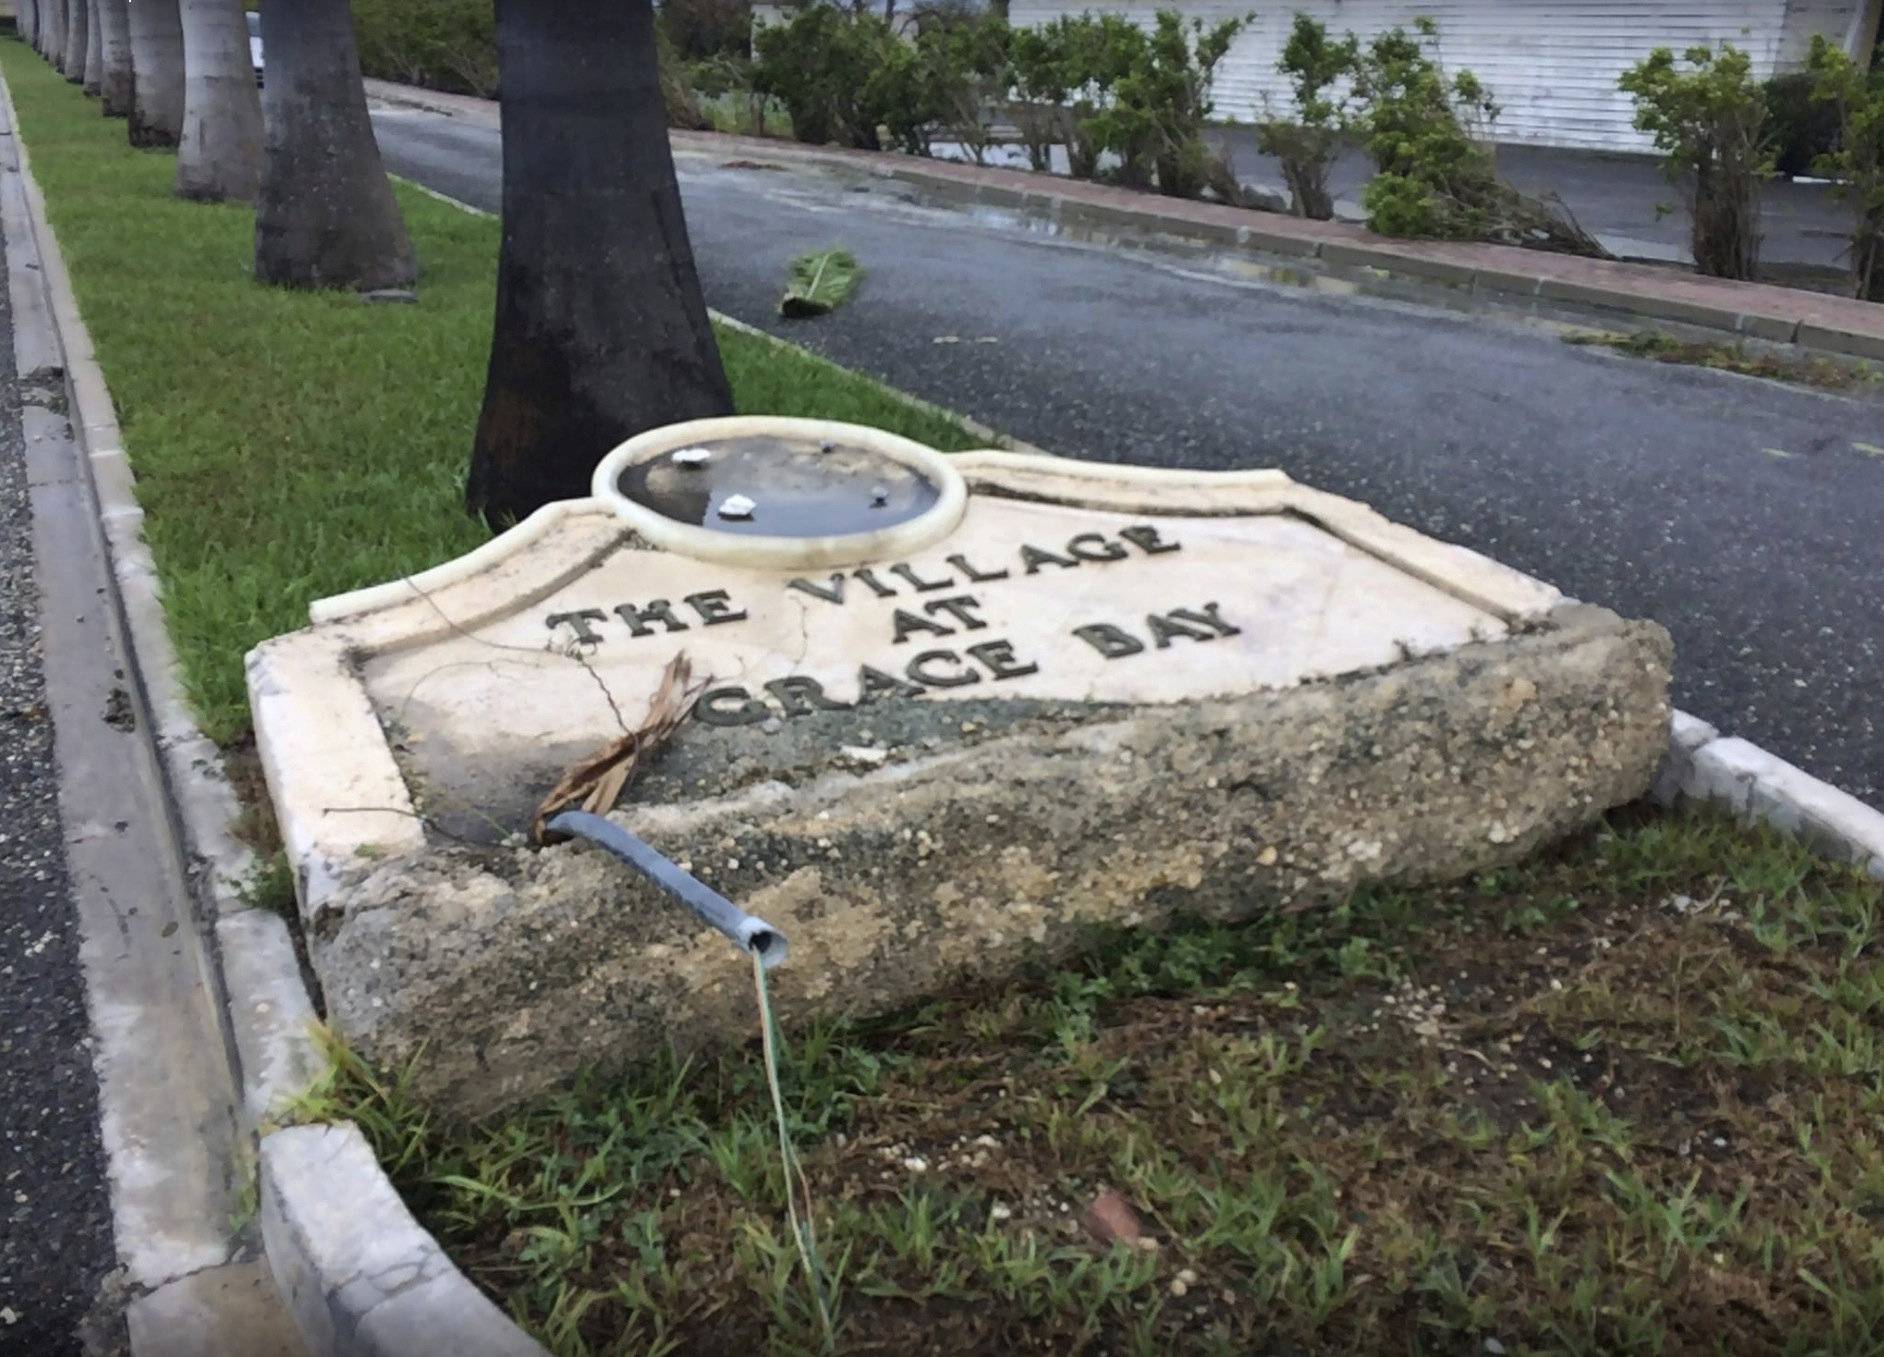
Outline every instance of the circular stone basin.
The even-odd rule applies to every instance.
[[[651,431],[618,447],[596,468],[592,490],[654,546],[712,560],[782,567],[847,564],[908,553],[947,534],[959,520],[966,494],[960,478],[940,453],[912,441],[862,426],[801,419],[745,417],[695,421]]]

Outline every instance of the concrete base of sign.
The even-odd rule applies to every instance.
[[[1180,915],[1243,919],[1283,904],[1336,898],[1363,882],[1444,878],[1518,858],[1645,788],[1666,745],[1669,646],[1660,628],[1573,606],[1530,635],[1286,692],[1180,706],[1118,707],[988,702],[970,708],[930,706],[901,730],[876,730],[882,765],[862,768],[834,730],[825,764],[683,803],[625,809],[621,821],[795,940],[793,959],[772,977],[781,1019],[880,1012],[960,982],[989,979],[1067,952],[1098,926],[1153,926]],[[603,854],[574,844],[551,850],[476,851],[448,846],[361,872],[346,888],[347,910],[311,941],[334,1026],[371,1055],[399,1064],[417,1055],[420,1090],[460,1113],[484,1113],[544,1088],[581,1065],[748,1036],[756,1029],[749,968],[741,957]]]
[[[299,883],[309,948],[333,1028],[370,1058],[413,1067],[420,1092],[456,1114],[490,1113],[582,1068],[752,1034],[756,1023],[747,961],[608,857],[584,845],[521,847],[529,808],[568,763],[640,718],[664,659],[684,648],[716,685],[615,813],[624,824],[792,939],[791,960],[771,977],[781,1021],[874,1013],[1066,954],[1099,928],[1159,925],[1182,914],[1229,920],[1341,896],[1362,883],[1441,879],[1513,859],[1647,790],[1667,743],[1670,643],[1661,628],[1570,603],[1539,583],[1275,475],[1156,476],[992,454],[958,458],[970,494],[961,524],[908,563],[875,566],[882,594],[777,567],[706,566],[650,551],[593,500],[559,507],[484,554],[392,588],[317,605],[318,626],[259,648],[250,675],[261,749]],[[708,605],[681,638],[652,623],[654,594]],[[976,590],[922,611],[918,587],[952,573]],[[956,641],[903,634],[928,622],[982,633]]]

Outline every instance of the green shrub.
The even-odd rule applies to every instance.
[[[491,0],[351,0],[362,71],[365,75],[441,91],[494,98],[499,87],[494,11]],[[671,126],[700,129],[710,125],[692,90],[687,67],[679,60],[666,28],[666,13],[657,32],[662,74],[662,90]]]
[[[498,88],[493,6],[489,0],[353,0],[352,6],[362,70],[368,76],[445,91],[492,97]]]
[[[1342,41],[1332,40],[1326,25],[1298,12],[1276,68],[1289,77],[1297,115],[1294,121],[1269,120],[1257,126],[1257,148],[1278,158],[1291,193],[1291,211],[1296,215],[1319,220],[1330,220],[1334,214],[1333,197],[1327,185],[1327,173],[1338,153],[1351,119],[1348,99],[1336,93],[1340,81],[1353,75],[1359,59],[1359,41],[1352,32]]]
[[[661,27],[680,58],[687,61],[705,60],[718,56],[743,57],[750,49],[752,21],[750,0],[662,0],[658,12]]]
[[[1819,155],[1813,168],[1840,181],[1837,192],[1852,205],[1855,217],[1851,253],[1854,296],[1884,303],[1884,70],[1862,71],[1845,53],[1815,36],[1810,61],[1814,100],[1837,118],[1837,149]]]
[[[1159,192],[1172,196],[1197,197],[1208,187],[1234,202],[1239,195],[1226,163],[1209,151],[1201,135],[1213,108],[1211,93],[1216,69],[1249,18],[1228,19],[1207,27],[1202,19],[1184,20],[1176,10],[1160,9],[1142,50],[1116,81],[1112,108],[1097,119],[1096,140],[1120,157],[1119,178],[1132,186],[1146,187],[1147,171],[1154,174]]]
[[[983,164],[986,149],[992,140],[992,111],[1015,84],[1010,52],[1012,33],[1005,18],[992,12],[980,15],[937,20],[922,25],[915,46],[925,111],[968,151],[976,164]]]
[[[1009,55],[1014,101],[1010,108],[1033,170],[1045,172],[1052,168],[1051,151],[1054,144],[1071,144],[1071,120],[1066,105],[1076,80],[1068,58],[1064,30],[1076,20],[1064,15],[1043,27],[1015,29],[1010,36]]]
[[[1143,29],[1116,14],[1064,16],[1035,31],[1044,46],[1041,60],[1056,73],[1062,93],[1055,121],[1069,158],[1069,171],[1074,177],[1090,179],[1098,176],[1106,120],[1116,103],[1119,83],[1148,59],[1150,43]],[[1017,78],[1025,79],[1023,62],[1016,56]]]
[[[832,5],[812,4],[788,20],[758,33],[752,75],[754,91],[784,103],[797,140],[817,144],[833,143],[863,149],[880,149],[879,124],[898,115],[886,105],[893,95],[906,122],[926,111],[916,106],[907,47],[897,39],[886,22],[872,13],[851,13]]]
[[[1839,118],[1835,109],[1813,97],[1815,80],[1810,71],[1774,76],[1763,87],[1776,171],[1793,177],[1811,173],[1814,161],[1838,148]]]
[[[998,12],[925,11],[912,41],[904,41],[876,14],[814,4],[758,36],[752,88],[785,104],[798,139],[879,150],[884,131],[897,148],[926,156],[937,136],[959,142],[977,163],[983,162],[998,111],[1012,111],[1035,168],[1049,168],[1053,144],[1066,144],[1072,174],[1095,178],[1105,153],[1117,157],[1116,179],[1131,186],[1191,197],[1209,189],[1233,200],[1238,192],[1225,163],[1203,141],[1215,71],[1246,19],[1209,26],[1160,10],[1149,32],[1116,15],[1065,16],[1037,30],[1014,32]]]
[[[1635,126],[1653,135],[1670,180],[1685,186],[1691,218],[1691,247],[1699,273],[1746,280],[1756,276],[1758,259],[1758,188],[1774,167],[1766,130],[1767,102],[1761,87],[1752,80],[1749,55],[1726,43],[1718,49],[1694,46],[1683,55],[1689,69],[1679,69],[1672,50],[1660,47],[1620,78],[1619,86],[1636,100]]]
[[[1360,111],[1353,124],[1363,137],[1379,172],[1363,193],[1370,228],[1382,234],[1425,238],[1479,239],[1595,256],[1607,253],[1583,231],[1558,200],[1525,195],[1498,178],[1487,135],[1500,110],[1490,91],[1468,70],[1448,78],[1433,52],[1439,32],[1431,20],[1419,19],[1412,34],[1399,27],[1377,35],[1356,57],[1353,90]]]

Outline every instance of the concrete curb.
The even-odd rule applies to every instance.
[[[156,566],[142,535],[143,514],[112,401],[34,177],[24,137],[16,134],[22,182],[51,314],[62,352],[71,420],[85,458],[136,671],[132,676],[143,694],[202,922],[208,933],[203,961],[206,985],[224,1001],[228,1037],[239,1057],[244,1099],[254,1126],[284,1096],[300,1090],[325,1064],[312,1037],[316,1014],[304,987],[286,923],[276,915],[249,906],[242,894],[256,867],[255,855],[231,831],[241,811],[217,746],[198,727],[186,698],[157,583]],[[6,109],[12,127],[20,127],[7,90]]]
[[[1714,726],[1677,710],[1672,724],[1669,749],[1651,792],[1652,799],[1666,806],[1690,801],[1724,808],[1743,824],[1763,823],[1800,839],[1825,856],[1848,863],[1884,881],[1884,814],[1745,740],[1720,736]]]
[[[1155,233],[1200,245],[1244,249],[1298,263],[1311,259],[1335,271],[1449,286],[1499,301],[1589,308],[1639,323],[1656,319],[1843,357],[1884,361],[1884,305],[1768,284],[1715,279],[1637,263],[1592,260],[1492,244],[1403,240],[1379,236],[1357,225],[1181,200],[1055,176],[884,152],[857,151],[734,134],[673,132],[674,148],[735,158],[793,162],[857,172],[908,183],[961,200],[1048,214],[1061,225]],[[498,103],[379,81],[366,82],[371,98],[494,126],[498,124]]]
[[[259,1138],[262,1228],[271,1272],[316,1357],[405,1357],[418,1351],[448,1351],[467,1357],[542,1357],[544,1351],[476,1289],[410,1215],[359,1130],[350,1124],[270,1129],[268,1119],[285,1098],[308,1087],[325,1064],[313,1035],[316,1018],[283,920],[243,902],[240,892],[255,859],[229,832],[239,808],[216,747],[197,727],[184,696],[120,429],[21,138],[17,138],[21,172],[53,321],[60,336],[72,421],[86,454],[137,672],[131,677],[145,693],[169,790],[213,943],[204,953],[205,982],[222,997],[229,1038],[238,1053],[244,1105]],[[1704,723],[1677,712],[1657,799],[1722,803],[1743,819],[1767,822],[1884,877],[1884,815],[1742,740],[1721,739]]]
[[[278,1285],[313,1353],[407,1357],[420,1353],[449,1353],[456,1357],[543,1357],[544,1351],[458,1271],[433,1238],[411,1216],[357,1126],[300,1126],[274,1133],[262,1141],[260,1218],[267,1254]]]
[[[314,1357],[406,1357],[420,1351],[452,1351],[468,1357],[544,1357],[544,1351],[476,1290],[410,1216],[358,1129],[349,1125],[272,1129],[269,1119],[320,1076],[327,1064],[316,1038],[318,1019],[284,919],[242,898],[257,860],[231,831],[240,809],[218,748],[196,724],[184,693],[121,430],[36,180],[9,90],[0,77],[0,95],[16,145],[29,232],[40,259],[45,304],[61,353],[42,356],[63,369],[72,427],[87,465],[133,669],[125,678],[142,693],[198,911],[197,962],[235,1056],[247,1128],[259,1138],[263,1238],[273,1279]]]

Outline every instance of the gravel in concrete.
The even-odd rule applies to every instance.
[[[1677,639],[1676,698],[1681,706],[1873,804],[1884,803],[1884,717],[1874,697],[1884,649],[1884,530],[1884,410],[1876,403],[1564,345],[1556,332],[1509,314],[1328,295],[1261,282],[1238,285],[1181,258],[1056,245],[998,213],[923,207],[913,189],[796,170],[731,169],[690,157],[681,163],[690,229],[710,305],[1054,451],[1098,460],[1215,468],[1278,466],[1306,483],[1358,498],[1427,534],[1464,543],[1591,602],[1664,623]],[[499,135],[491,128],[400,109],[376,119],[389,168],[487,209],[499,203]],[[782,323],[774,310],[788,261],[799,252],[842,244],[857,252],[867,274],[850,304],[817,322]]]
[[[52,724],[43,686],[30,512],[6,291],[0,286],[0,1354],[47,1357],[83,1351],[78,1331],[115,1257],[97,1107],[77,921],[70,896],[57,796]]]

